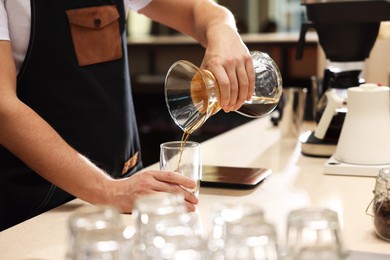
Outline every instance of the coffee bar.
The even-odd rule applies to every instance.
[[[141,142],[150,153],[143,156],[147,165],[154,163],[158,160],[158,148],[159,144],[170,139],[181,139],[182,131],[171,119],[167,110],[162,111],[161,107],[166,107],[163,88],[166,74],[170,66],[178,60],[187,60],[199,67],[204,53],[204,48],[191,38],[183,35],[161,36],[154,36],[148,35],[140,37],[132,37],[128,39],[130,67],[134,100],[140,132]],[[298,60],[295,58],[299,36],[299,32],[277,32],[262,34],[258,33],[250,34],[243,34],[242,38],[249,50],[266,52],[275,61],[283,77],[283,83],[287,86],[310,87],[310,77],[322,72],[323,53],[318,44],[318,38],[315,32],[307,32],[305,48],[302,59]],[[248,121],[248,119],[231,113],[227,116],[218,113],[203,127],[194,133],[198,141],[203,141]],[[148,107],[143,106],[147,101]]]
[[[242,259],[325,260],[390,260],[390,97],[388,60],[379,58],[390,54],[385,52],[383,37],[389,39],[390,31],[385,26],[390,19],[390,0],[302,0],[300,4],[306,8],[307,20],[301,24],[300,33],[286,32],[241,34],[250,51],[255,70],[254,93],[235,114],[221,112],[219,85],[212,72],[199,67],[205,50],[192,39],[182,35],[129,37],[128,42],[132,85],[146,170],[172,170],[193,179],[199,186],[188,190],[200,198],[194,212],[187,212],[183,196],[160,192],[136,199],[132,214],[123,214],[109,205],[92,205],[78,198],[0,232],[0,260],[105,259],[119,260],[132,259],[238,260]],[[386,76],[377,77],[382,70]],[[162,106],[168,110],[161,112]]]
[[[233,203],[254,203],[264,210],[265,218],[276,226],[278,234],[282,239],[285,235],[286,223],[286,216],[291,210],[308,206],[325,207],[333,210],[338,213],[342,227],[342,235],[347,249],[351,251],[352,259],[388,259],[390,255],[389,243],[377,237],[374,231],[372,217],[366,214],[366,210],[373,198],[373,191],[376,178],[332,175],[324,174],[324,168],[325,158],[314,158],[301,155],[301,144],[294,138],[285,138],[281,136],[280,129],[272,125],[268,117],[257,119],[206,141],[201,144],[203,164],[208,165],[220,165],[242,167],[263,167],[272,169],[272,174],[257,186],[251,189],[211,188],[201,187],[199,197],[199,204],[197,208],[205,234],[209,229],[211,224],[210,213],[214,204],[226,202]],[[77,199],[62,206],[27,221],[0,233],[0,248],[2,259],[64,259],[67,247],[68,231],[67,220],[76,209],[89,206],[84,202]],[[134,225],[133,215],[121,215],[127,225]],[[314,125],[310,123],[305,123],[303,130],[313,129]],[[159,165],[155,164],[149,167],[157,169]]]

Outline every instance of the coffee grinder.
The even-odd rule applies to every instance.
[[[314,87],[318,89],[320,99],[316,104],[314,116],[318,124],[315,130],[304,133],[300,139],[303,154],[312,156],[331,157],[325,166],[325,172],[333,174],[368,175],[377,174],[375,167],[368,166],[355,163],[359,169],[351,168],[334,159],[333,155],[336,151],[346,115],[348,103],[348,89],[365,83],[361,75],[364,68],[364,62],[368,58],[377,37],[381,21],[390,21],[390,0],[301,0],[301,4],[305,6],[308,22],[302,23],[300,39],[298,46],[297,58],[302,57],[305,35],[309,28],[313,28],[317,32],[320,44],[325,54],[328,64],[324,72],[322,82],[312,81]]]

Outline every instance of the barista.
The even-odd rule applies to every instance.
[[[245,99],[250,99],[253,83],[253,67],[249,53],[238,34],[232,14],[210,0],[76,0],[72,1],[64,0],[49,1],[39,0],[0,0],[0,231],[77,197],[94,204],[111,204],[128,213],[132,211],[134,202],[138,197],[155,192],[183,193],[189,210],[194,210],[198,201],[196,197],[181,187],[192,188],[196,185],[192,180],[173,172],[142,171],[142,162],[129,80],[125,32],[125,15],[128,7],[155,20],[193,37],[207,49],[201,66],[213,72],[221,87],[221,107],[226,111],[237,110]]]

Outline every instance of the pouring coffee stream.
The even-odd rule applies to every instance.
[[[168,71],[165,82],[165,97],[168,110],[172,118],[175,122],[184,132],[182,138],[182,148],[191,134],[202,126],[208,118],[215,114],[221,109],[220,104],[220,91],[218,83],[212,72],[208,70],[202,70],[190,62],[183,60],[179,60],[172,65]],[[242,115],[253,118],[258,118],[269,114],[276,108],[282,94],[282,79],[281,74],[275,62],[265,53],[257,51],[251,51],[251,55],[253,63],[255,78],[254,92],[250,100],[245,102],[236,112]],[[180,158],[179,162],[178,169],[180,165]]]

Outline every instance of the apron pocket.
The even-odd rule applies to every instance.
[[[119,23],[119,14],[114,4],[105,6],[91,7],[76,9],[66,10],[75,51],[79,65],[83,66],[120,59],[122,56],[122,50]]]

